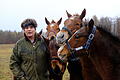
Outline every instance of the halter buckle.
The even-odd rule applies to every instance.
[[[94,34],[91,33],[88,38],[91,40],[94,38]]]

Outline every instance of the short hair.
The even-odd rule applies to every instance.
[[[24,27],[33,26],[36,30],[37,25],[37,21],[36,23],[35,19],[25,19],[21,24],[21,28],[24,29],[26,28]]]

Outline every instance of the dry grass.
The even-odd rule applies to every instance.
[[[0,44],[0,80],[12,80],[12,77],[11,72],[9,68],[9,58],[12,52],[12,47],[15,45],[11,44]]]
[[[66,71],[65,71],[63,76],[63,80],[70,80],[70,73],[69,75],[68,71],[66,67]]]

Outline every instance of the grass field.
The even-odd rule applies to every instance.
[[[14,44],[0,44],[0,80],[12,80],[12,74],[9,68],[9,59],[12,52],[12,48],[14,47]],[[63,77],[63,80],[69,80],[69,75],[67,71],[67,69]]]
[[[12,52],[12,49],[14,45],[12,44],[0,44],[0,80],[12,80],[12,76],[10,71],[9,68],[9,58]]]

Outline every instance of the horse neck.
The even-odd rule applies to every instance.
[[[118,48],[120,49],[119,45],[120,47],[120,41],[117,42],[113,40],[113,39],[110,35],[106,34],[107,33],[103,31],[99,31],[97,30],[93,41],[91,45],[91,49],[96,53],[100,53],[101,55],[104,54],[113,52],[114,50],[114,48]],[[115,47],[115,46],[116,46],[117,47]],[[110,52],[110,51],[111,51],[112,52]]]
[[[54,39],[50,40],[49,44],[50,54],[53,56],[57,56],[58,45],[57,45],[55,37]]]
[[[102,40],[103,39],[103,36],[99,33],[99,31],[96,31],[95,35],[92,43],[91,43],[91,49],[95,50],[99,52],[99,50],[101,50],[101,48],[105,49],[105,46],[104,45],[107,43],[104,40]],[[104,47],[104,48],[103,48]]]
[[[95,66],[97,70],[101,76],[104,80],[115,80],[113,79],[117,80],[120,80],[120,78],[118,79],[116,78],[119,76],[115,76],[118,75],[120,74],[120,68],[119,70],[120,63],[119,65],[120,61],[120,41],[117,41],[117,45],[115,40],[114,42],[113,36],[112,38],[109,34],[104,33],[106,32],[100,31],[101,32],[97,31],[96,33],[93,41],[90,48],[91,50],[90,55],[89,57]],[[114,72],[115,74],[114,76]]]

